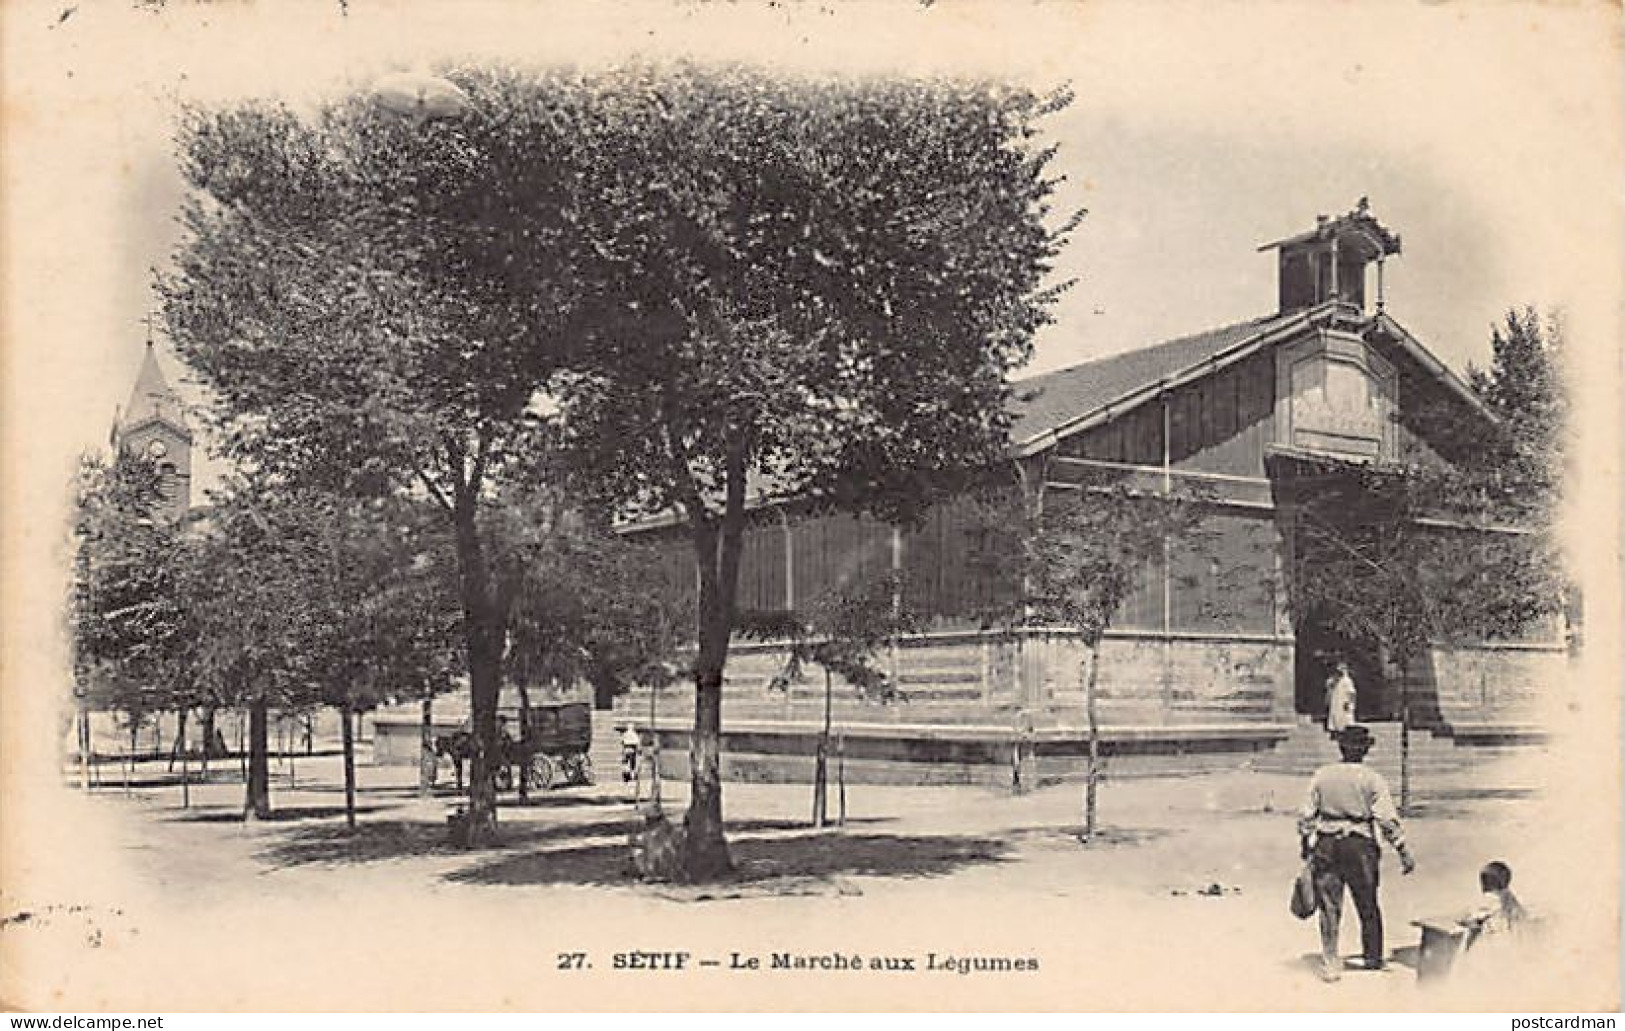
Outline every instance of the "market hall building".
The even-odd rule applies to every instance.
[[[1105,756],[1118,770],[1179,771],[1237,765],[1296,750],[1311,762],[1319,757],[1328,655],[1349,655],[1358,687],[1358,718],[1395,738],[1402,691],[1408,695],[1414,741],[1434,749],[1537,737],[1540,690],[1561,682],[1567,653],[1556,625],[1529,639],[1434,648],[1410,669],[1395,670],[1370,642],[1341,639],[1311,616],[1294,618],[1286,593],[1294,559],[1293,482],[1307,471],[1350,464],[1393,466],[1455,457],[1429,426],[1488,426],[1492,418],[1471,389],[1384,309],[1382,262],[1400,251],[1400,239],[1372,217],[1363,200],[1354,211],[1264,247],[1277,255],[1279,295],[1275,313],[1020,381],[1016,386],[1011,458],[1024,482],[1063,488],[1094,472],[1197,487],[1205,504],[1201,548],[1170,542],[1165,558],[1151,561],[1103,641],[1096,697]],[[1064,775],[1081,767],[1086,750],[1085,696],[1077,673],[1084,654],[1077,631],[1063,627],[986,630],[977,615],[1003,586],[974,560],[979,526],[964,503],[949,502],[911,528],[841,513],[800,516],[794,504],[757,507],[742,551],[739,609],[795,609],[830,591],[890,572],[899,573],[908,609],[929,619],[929,629],[899,640],[884,657],[905,699],[881,705],[837,681],[832,715],[850,776],[867,781],[999,783],[1012,777],[1012,755],[1021,755],[1029,778]],[[823,676],[780,690],[769,687],[783,657],[773,646],[736,641],[729,654],[723,704],[724,777],[736,779],[806,779],[824,710]],[[654,695],[642,688],[614,700],[615,719],[656,729],[667,774],[683,775],[693,711],[692,684]],[[673,549],[674,576],[688,555]]]

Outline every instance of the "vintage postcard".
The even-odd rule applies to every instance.
[[[0,636],[0,1004],[25,1011],[1601,1011],[1619,1007],[1621,287],[1625,287],[1621,17],[1617,5],[1033,2],[559,2],[43,0],[4,6]]]

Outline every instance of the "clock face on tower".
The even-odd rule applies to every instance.
[[[146,450],[149,456],[155,459],[161,459],[167,455],[168,449],[166,444],[161,440],[154,440],[149,443]]]

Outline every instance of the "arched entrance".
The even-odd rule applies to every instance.
[[[1393,665],[1378,636],[1404,613],[1394,602],[1403,597],[1404,581],[1387,546],[1394,520],[1407,518],[1398,471],[1324,455],[1277,450],[1268,457],[1281,534],[1287,546],[1288,593],[1293,614],[1295,665],[1294,701],[1297,714],[1325,718],[1327,681],[1338,657],[1348,662],[1356,690],[1356,718],[1365,723],[1400,719],[1405,678]]]
[[[1324,720],[1327,711],[1326,688],[1336,660],[1340,657],[1348,661],[1356,689],[1356,718],[1362,722],[1379,722],[1399,719],[1399,712],[1396,685],[1378,646],[1369,640],[1362,640],[1339,631],[1317,610],[1298,621],[1295,630],[1295,712]]]

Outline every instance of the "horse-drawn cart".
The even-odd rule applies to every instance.
[[[590,753],[591,743],[591,708],[587,702],[575,702],[551,706],[534,706],[529,709],[529,722],[520,741],[514,745],[523,768],[529,770],[530,786],[545,789],[561,779],[564,785],[583,785],[593,783]]]
[[[516,784],[515,769],[526,779],[530,788],[592,784],[592,769],[589,754],[591,743],[591,707],[585,702],[530,705],[527,720],[517,741],[508,734],[504,718],[499,727],[499,760],[493,773],[494,784],[499,793],[511,790]],[[436,777],[440,758],[449,759],[454,765],[458,790],[463,790],[463,766],[473,755],[473,733],[466,725],[448,734],[436,737],[434,744]]]

